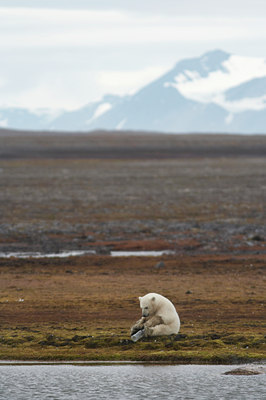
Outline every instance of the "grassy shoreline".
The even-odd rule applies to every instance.
[[[85,335],[66,335],[61,330],[61,336],[44,334],[44,329],[40,329],[38,333],[34,333],[28,329],[28,335],[23,331],[15,330],[16,334],[3,335],[3,330],[1,334],[0,360],[63,361],[117,361],[168,362],[181,363],[234,364],[259,361],[265,361],[265,340],[263,334],[251,335],[228,334],[220,335],[188,335],[182,334],[172,337],[149,338],[134,344],[126,335],[102,335],[86,337]]]
[[[66,343],[67,339],[63,339],[55,345],[52,344],[44,346],[37,343],[31,343],[31,345],[11,347],[1,345],[0,360],[45,361],[120,361],[158,362],[165,362],[181,364],[235,364],[253,362],[261,362],[266,361],[265,353],[262,346],[263,336],[257,335],[256,338],[252,337],[241,337],[241,345],[231,344],[233,345],[225,344],[223,340],[207,340],[190,337],[181,343],[172,342],[171,340],[152,339],[136,344],[132,344],[126,339],[117,339],[115,340],[111,337],[105,336],[106,344],[102,344],[103,340],[96,337],[92,340],[86,340],[75,346]],[[239,335],[235,335],[233,341],[238,339]],[[113,342],[109,346],[108,342]],[[250,347],[249,351],[246,347]]]
[[[251,257],[247,260],[240,257],[203,256],[177,257],[173,255],[160,257],[129,257],[125,259],[97,256],[70,257],[66,259],[53,259],[23,260],[11,259],[0,262],[1,279],[0,316],[0,360],[79,361],[127,361],[216,364],[234,364],[266,360],[265,335],[265,325],[263,309],[263,293],[264,289],[262,275],[266,257],[259,255]],[[179,334],[168,337],[150,338],[134,343],[130,340],[129,329],[140,313],[136,292],[140,295],[152,290],[165,294],[174,302],[181,318],[181,329]],[[159,259],[164,260],[165,266],[160,272],[154,267]]]

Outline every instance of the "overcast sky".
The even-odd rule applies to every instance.
[[[197,56],[217,48],[240,55],[265,57],[266,29],[266,0],[86,0],[0,0],[0,106],[14,106],[31,108],[74,109],[100,98],[107,93],[122,94],[131,93],[173,67],[180,59]]]

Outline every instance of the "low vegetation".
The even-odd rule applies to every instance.
[[[11,360],[142,360],[163,362],[232,363],[265,359],[265,300],[266,230],[265,226],[266,136],[216,135],[161,135],[124,132],[99,132],[87,134],[59,134],[1,131],[0,165],[1,183],[1,197],[0,252],[33,251],[45,253],[55,253],[66,250],[96,250],[97,254],[79,257],[30,259],[0,258],[0,359]],[[169,298],[175,305],[181,319],[181,330],[179,336],[142,340],[132,344],[129,333],[131,325],[141,316],[137,297],[150,292],[157,292]],[[113,257],[106,255],[109,250],[159,250],[170,249],[175,253],[158,257]]]
[[[0,260],[1,281],[0,312],[0,359],[33,360],[108,360],[161,361],[185,363],[232,363],[264,360],[265,356],[265,326],[263,300],[263,280],[264,258],[260,256],[250,257],[244,260],[240,257],[228,258],[224,256],[178,257],[172,255],[159,258],[147,257],[113,258],[109,256],[97,256],[71,257],[67,259],[14,260]],[[168,337],[150,338],[133,343],[130,338],[130,326],[139,318],[140,312],[137,296],[144,294],[152,290],[164,294],[174,302],[181,318],[181,329],[179,334]],[[160,258],[164,260],[164,267],[159,271],[155,266]]]

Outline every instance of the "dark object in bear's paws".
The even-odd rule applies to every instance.
[[[131,329],[131,336],[138,332],[140,329],[141,328],[133,327]]]
[[[134,325],[131,329],[131,336],[133,335],[144,328],[143,324],[138,324]]]
[[[133,335],[131,335],[131,340],[134,342],[138,341],[140,339],[145,336],[145,329],[140,329],[142,330],[138,330],[138,332]]]

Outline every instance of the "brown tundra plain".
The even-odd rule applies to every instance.
[[[266,136],[218,135],[176,135],[124,132],[100,132],[71,134],[40,132],[18,132],[1,130],[0,135],[0,212],[0,359],[29,360],[129,360],[188,363],[232,363],[265,359],[265,291],[266,239]],[[143,339],[136,343],[130,340],[130,327],[140,316],[138,297],[150,292],[157,292],[169,298],[175,305],[181,320],[180,334],[168,337]],[[173,250],[170,254],[156,256],[114,256],[109,253],[116,250]],[[95,251],[95,254],[59,258],[62,251]],[[25,252],[46,254],[53,253],[54,257],[18,258],[16,254]]]

